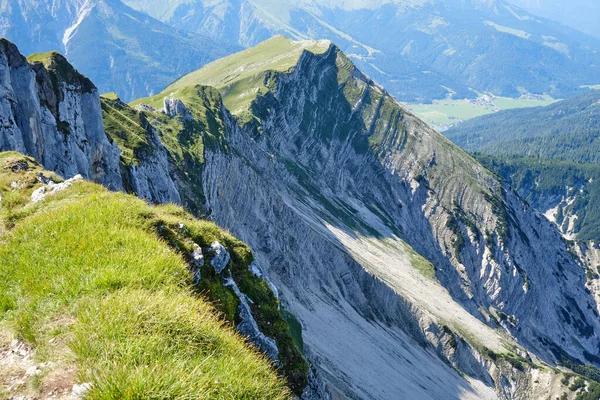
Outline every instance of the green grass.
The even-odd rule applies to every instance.
[[[12,153],[1,153],[0,158],[0,189],[2,193],[0,216],[4,232],[0,238],[0,326],[9,327],[17,337],[33,346],[40,361],[64,360],[76,370],[76,381],[94,383],[87,399],[167,399],[282,399],[291,398],[283,379],[279,378],[270,363],[247,344],[223,321],[207,301],[195,294],[185,256],[192,240],[203,246],[218,237],[231,252],[234,259],[251,257],[247,247],[209,222],[195,220],[178,207],[172,205],[153,207],[132,196],[109,192],[96,184],[81,182],[33,206],[23,203],[36,185],[32,183],[15,190],[10,188],[11,181],[27,181],[41,170],[31,159]],[[5,195],[22,191],[7,207]],[[13,172],[15,165],[27,165],[28,171]],[[9,214],[22,213],[21,217],[8,222]],[[180,220],[186,225],[185,233],[176,229]],[[63,348],[50,343],[64,343]]]
[[[458,122],[458,120],[466,120],[490,113],[491,111],[465,100],[437,100],[430,104],[410,104],[409,108],[427,122],[432,122],[440,124],[449,124]]]
[[[542,99],[529,99],[498,97],[494,99],[494,105],[500,109],[504,110],[507,109],[530,108],[531,107],[546,106],[554,103],[558,101],[550,96],[544,95]]]
[[[492,102],[474,102],[462,99],[457,99],[435,100],[430,104],[408,104],[409,109],[426,122],[437,129],[442,129],[455,124],[484,115],[491,114],[496,111],[510,109],[543,106],[549,105],[557,101],[549,96],[545,95],[542,99],[538,99],[495,97]]]
[[[32,54],[27,57],[27,61],[30,63],[37,63],[35,62],[43,63],[47,63],[53,58],[60,55],[61,54],[56,51],[49,51],[51,52],[36,53]]]
[[[113,92],[109,92],[101,95],[101,99],[102,98],[115,101],[120,99],[117,93]]]
[[[409,245],[404,245],[404,250],[408,252],[410,260],[411,265],[424,276],[430,279],[435,280],[437,279],[436,275],[435,266],[430,262],[415,251]]]
[[[162,107],[162,98],[172,94],[188,104],[184,99],[186,96],[180,92],[197,85],[204,85],[213,87],[219,90],[222,95],[225,106],[234,114],[239,114],[247,111],[250,105],[259,93],[264,93],[269,90],[267,79],[270,71],[285,72],[296,65],[302,53],[307,50],[319,55],[329,48],[329,41],[309,41],[295,42],[282,36],[276,36],[252,48],[211,63],[200,69],[184,76],[169,86],[160,94],[149,98],[137,100],[133,104],[145,103],[157,108]]]
[[[122,162],[128,165],[132,164],[139,165],[140,153],[145,150],[149,152],[150,148],[148,141],[147,132],[149,128],[147,120],[139,113],[135,110],[119,100],[116,94],[101,95],[101,104],[103,121],[106,133],[115,141],[121,150],[121,156]]]
[[[51,51],[44,53],[34,53],[27,57],[27,61],[32,64],[37,63],[43,64],[50,74],[55,93],[56,93],[60,99],[62,95],[60,82],[66,82],[80,86],[83,92],[89,92],[95,88],[94,84],[87,78],[79,73],[67,60],[63,55],[55,51]]]

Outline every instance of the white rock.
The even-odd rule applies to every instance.
[[[195,284],[199,282],[201,278],[201,269],[204,265],[205,262],[201,247],[194,243],[194,249],[192,253],[192,267],[194,275],[194,282]]]
[[[82,176],[78,174],[74,177],[57,184],[53,182],[49,182],[46,186],[42,186],[34,191],[31,196],[31,202],[36,203],[45,199],[48,195],[53,195],[70,187],[74,183],[83,180]]]
[[[226,248],[217,241],[214,241],[211,245],[209,251],[215,255],[210,262],[213,267],[218,274],[221,274],[226,267],[230,260],[230,255]]]
[[[168,116],[172,118],[176,116],[182,116],[184,120],[189,120],[193,118],[189,110],[185,106],[181,100],[177,98],[172,97],[165,97],[163,100],[164,105],[163,112]]]
[[[92,384],[88,382],[89,383],[76,384],[73,386],[72,391],[72,397],[76,399],[80,399],[81,398],[92,388]]]
[[[26,370],[26,376],[33,376],[41,374],[42,371],[38,368],[39,367],[35,365],[30,367]]]

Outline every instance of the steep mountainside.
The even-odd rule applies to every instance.
[[[166,151],[149,125],[146,132],[125,114],[119,111],[120,103],[110,104],[110,100],[101,101],[91,81],[81,75],[59,54],[51,53],[29,64],[12,43],[2,39],[0,43],[1,98],[0,151],[15,150],[34,156],[46,167],[64,177],[82,176],[97,181],[112,189],[135,191],[145,190],[154,194],[147,199],[157,203],[180,202],[179,198],[170,198],[178,192],[170,177]],[[38,217],[51,228],[57,218],[65,221],[64,239],[86,237],[92,242],[103,234],[91,231],[96,222],[110,224],[120,219],[140,224],[139,231],[151,228],[186,260],[193,272],[194,289],[212,301],[223,316],[276,363],[292,390],[300,395],[310,383],[307,393],[320,388],[309,379],[308,365],[301,353],[301,334],[293,316],[279,307],[276,288],[263,275],[262,268],[245,245],[228,235],[221,233],[211,224],[194,222],[181,210],[167,208],[154,219],[151,209],[141,207],[141,202],[97,194],[100,186],[88,186],[73,195],[86,197],[75,202],[74,220],[64,219],[72,214],[69,208],[54,211],[55,216]],[[11,271],[24,268],[14,263],[28,264],[37,268],[55,264],[68,267],[51,278],[64,283],[64,275],[71,269],[81,269],[81,280],[92,266],[84,261],[97,249],[118,247],[121,242],[93,243],[86,254],[78,254],[79,247],[67,251],[74,259],[72,263],[64,260],[59,253],[52,253],[36,231],[29,236],[28,245],[42,250],[42,255],[36,258],[36,253],[20,254],[15,241],[9,233],[18,222],[41,209],[36,205],[46,197],[71,186],[72,182],[41,175],[40,168],[30,160],[11,154],[3,156],[5,175],[0,176],[2,216],[0,238],[7,237],[0,271],[9,280],[0,300],[4,312],[14,309],[18,303],[15,296],[22,291],[44,289],[37,287],[28,287]],[[109,110],[114,119],[107,118],[107,127],[135,125],[139,130],[128,134],[147,144],[143,162],[118,163],[129,158],[105,132],[102,116]],[[135,263],[136,259],[120,261],[119,254],[110,254],[97,262],[109,265]],[[166,375],[177,376],[177,368],[187,368],[185,364],[177,365],[165,375],[139,375],[139,379],[163,379]],[[261,397],[258,393],[271,396],[269,385],[257,393],[240,382],[240,388],[250,397]],[[105,214],[85,216],[85,210],[92,204],[109,208]],[[119,287],[123,286],[111,275],[125,272],[109,270],[104,277]],[[77,218],[87,221],[78,234],[68,224],[77,223]],[[126,379],[109,390],[122,390],[133,383]],[[210,383],[200,381],[184,390],[203,391],[202,385]],[[138,251],[146,243],[142,241],[121,251]],[[122,379],[117,376],[104,373],[99,380]],[[221,364],[223,374],[235,374],[235,370]],[[37,223],[26,219],[20,232]],[[37,339],[20,334],[20,338],[34,344]],[[140,391],[147,394],[152,388],[140,383]],[[167,385],[162,389],[167,393],[175,393],[176,389]],[[130,210],[133,214],[114,212],[113,208]],[[49,295],[66,288],[48,288]],[[97,355],[88,355],[92,362],[99,362]],[[162,281],[148,282],[153,287],[160,286]],[[17,309],[6,315],[9,321],[13,313],[22,312]],[[34,297],[33,302],[53,301]],[[137,368],[135,361],[123,368]],[[291,335],[287,320],[295,327]],[[136,149],[129,141],[126,150]],[[31,329],[26,326],[17,325],[17,329]],[[116,230],[134,228],[114,226]],[[274,390],[273,398],[279,398],[278,391]],[[148,260],[154,259],[148,248]],[[217,384],[214,390],[226,390]],[[135,276],[136,271],[125,271]],[[169,292],[169,286],[160,289]],[[116,136],[116,143],[123,144]]]
[[[112,189],[122,189],[121,176],[114,163],[119,160],[119,149],[106,138],[102,123],[98,92],[96,88],[90,80],[81,75],[59,53],[48,53],[43,56],[36,56],[31,65],[19,52],[16,46],[4,39],[0,39],[0,83],[1,87],[0,106],[2,111],[0,115],[0,150],[14,150],[28,154],[36,158],[47,169],[68,177],[78,174],[101,183]]]
[[[600,91],[591,91],[546,107],[501,112],[466,122],[446,132],[446,136],[465,149],[477,152],[475,156],[489,168],[503,177],[530,203],[558,225],[563,233],[570,239],[600,241],[600,174]]]
[[[303,327],[304,350],[333,394],[353,398],[555,398],[567,393],[575,378],[552,367],[560,364],[586,376],[590,384],[579,391],[596,390],[600,326],[597,302],[586,285],[585,269],[574,260],[556,227],[533,210],[484,167],[406,110],[383,89],[360,72],[343,52],[329,42],[295,42],[279,36],[256,47],[214,63],[175,82],[162,94],[127,105],[110,95],[101,100],[107,135],[121,150],[118,168],[124,189],[156,202],[174,201],[207,216],[246,242],[277,288],[284,305],[297,316]]]
[[[0,0],[0,37],[5,37],[15,42],[25,54],[55,50],[65,54],[74,65],[94,81],[102,91],[117,90],[124,99],[132,99],[157,92],[178,77],[200,67],[208,62],[236,51],[237,47],[222,40],[216,42],[204,36],[177,30],[132,9],[117,0],[69,0],[63,1],[41,0]]]
[[[535,17],[503,0],[336,1],[328,0],[217,0],[185,0],[157,1],[123,0],[128,4],[176,27],[250,47],[278,33],[297,39],[330,39],[337,43],[365,73],[384,85],[398,99],[409,102],[424,102],[452,95],[456,98],[477,97],[473,90],[517,98],[524,92],[552,94],[555,98],[563,98],[579,90],[580,85],[597,84],[600,62],[600,41],[553,22]]]
[[[110,192],[98,185],[75,178],[65,181],[55,174],[43,170],[32,158],[9,152],[0,154],[0,395],[4,399],[23,398],[99,399],[170,398],[243,398],[283,400],[293,398],[266,358],[260,355],[223,323],[223,316],[233,322],[236,307],[243,307],[244,299],[253,298],[258,306],[266,308],[276,301],[265,282],[253,276],[249,269],[253,256],[245,245],[209,222],[196,220],[176,206],[150,206],[133,196]],[[215,267],[225,253],[228,258],[221,274],[228,276],[225,281],[250,293],[237,298],[221,281]],[[219,315],[199,293],[214,299],[219,294]],[[209,251],[220,246],[221,254]],[[254,293],[264,293],[269,302]],[[281,318],[274,323],[287,326]]]

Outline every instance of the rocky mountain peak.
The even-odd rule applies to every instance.
[[[16,46],[3,39],[0,43],[0,69],[4,71],[0,79],[4,94],[0,99],[0,114],[3,122],[0,127],[0,150],[15,150],[33,156],[47,168],[67,178],[80,174],[86,178],[96,180],[113,189],[122,189],[122,180],[118,169],[119,149],[109,141],[104,131],[98,93],[92,82],[76,71],[63,56],[55,52],[34,55],[30,57],[31,65],[24,57],[20,55]]]
[[[477,399],[502,397],[502,393],[520,393],[525,398],[553,398],[562,394],[560,373],[546,366],[566,365],[575,368],[588,364],[600,366],[597,355],[599,326],[596,300],[585,289],[585,273],[555,228],[475,160],[405,109],[397,100],[356,68],[350,58],[329,42],[293,41],[280,37],[218,61],[179,79],[162,93],[128,105],[109,96],[101,100],[106,132],[120,151],[120,162],[105,156],[120,173],[123,188],[153,202],[177,202],[220,223],[250,245],[262,271],[278,289],[279,298],[302,322],[306,352],[329,385],[357,397],[388,398],[391,392],[403,397],[458,397]],[[290,352],[285,373],[305,385],[306,371],[295,371],[302,357]],[[191,119],[175,112],[170,116],[160,112],[167,97],[169,108],[189,110]],[[55,148],[45,148],[36,154],[43,160],[58,156]],[[103,152],[104,143],[93,141],[87,158]],[[99,138],[97,130],[84,131],[86,138]],[[11,138],[14,133],[1,131],[0,139]],[[3,112],[18,122],[7,105]],[[32,137],[54,137],[55,131]],[[59,104],[59,122],[64,115]]]
[[[0,38],[0,51],[6,59],[7,63],[11,66],[17,68],[24,66],[27,62],[26,58],[20,53],[16,45],[8,40],[4,38]]]
[[[92,82],[92,81],[75,69],[63,55],[55,51],[46,53],[39,53],[30,55],[27,59],[28,62],[34,64],[38,63],[42,64],[47,71],[51,74],[54,84],[58,85],[60,81],[75,88],[83,93],[90,93],[98,89],[96,87]]]

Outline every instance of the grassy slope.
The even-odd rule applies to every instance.
[[[138,165],[141,152],[149,149],[149,146],[147,134],[148,124],[141,114],[120,101],[112,92],[101,96],[101,102],[102,114],[105,130],[108,134],[117,144],[121,150],[121,162],[127,165],[132,164]]]
[[[247,110],[251,103],[258,95],[267,92],[268,71],[283,72],[295,66],[301,55],[305,51],[310,51],[316,54],[321,54],[329,48],[330,42],[326,41],[309,41],[295,42],[282,36],[276,36],[254,47],[216,61],[179,79],[168,87],[160,94],[150,98],[137,100],[133,104],[146,103],[157,108],[162,107],[162,99],[171,94],[179,98],[187,104],[188,96],[180,94],[186,89],[198,85],[206,85],[216,88],[221,92],[225,106],[234,114],[238,114]]]
[[[209,222],[195,220],[179,208],[171,205],[153,207],[132,196],[109,192],[96,184],[82,182],[35,205],[26,204],[36,185],[36,175],[42,171],[31,159],[14,153],[0,153],[0,227],[0,327],[9,328],[19,338],[34,347],[38,361],[54,361],[58,367],[77,375],[74,381],[94,383],[88,399],[126,398],[289,399],[289,393],[268,362],[225,325],[206,301],[194,294],[185,257],[192,240],[203,246],[217,238],[232,252],[233,267],[251,256],[247,247]],[[46,375],[28,390],[44,390]],[[186,226],[185,233],[176,228],[181,220]],[[9,186],[17,181],[17,189]]]

